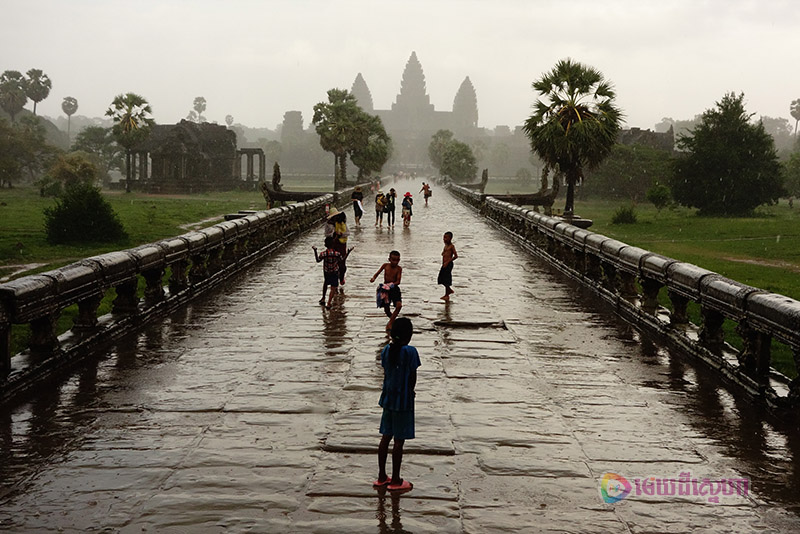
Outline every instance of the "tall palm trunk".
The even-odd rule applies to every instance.
[[[578,181],[581,175],[581,171],[580,167],[576,167],[569,169],[566,173],[567,184],[566,203],[565,201],[564,216],[570,217],[574,215],[574,191],[575,185]]]
[[[340,167],[339,178],[340,182],[338,185],[337,190],[345,188],[347,183],[346,167],[347,163],[347,157],[346,153],[340,156]]]
[[[125,185],[126,189],[126,193],[131,193],[131,150],[127,148],[126,153],[126,183]]]

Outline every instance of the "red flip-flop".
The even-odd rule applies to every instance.
[[[386,487],[391,491],[408,491],[413,488],[413,484],[407,480],[404,479],[402,483],[398,485],[390,484]]]
[[[388,478],[382,482],[377,480],[376,480],[372,483],[373,487],[380,487],[387,486],[391,483],[391,478]]]

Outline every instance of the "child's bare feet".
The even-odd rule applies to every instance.
[[[447,294],[439,298],[444,301],[449,301],[450,298],[448,294]]]

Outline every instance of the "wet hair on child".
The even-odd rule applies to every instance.
[[[403,346],[407,345],[410,341],[413,334],[413,326],[411,320],[405,317],[400,317],[395,320],[391,329],[391,341],[388,356],[390,366],[395,367],[399,364],[399,354]]]
[[[331,248],[333,247],[335,242],[333,236],[327,236],[324,243],[326,248]]]

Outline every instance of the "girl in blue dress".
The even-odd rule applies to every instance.
[[[409,345],[413,332],[413,326],[409,318],[401,317],[394,321],[391,331],[391,343],[384,348],[381,354],[381,363],[384,370],[384,379],[379,404],[383,409],[380,427],[381,439],[378,452],[379,475],[373,485],[377,487],[385,486],[391,491],[407,491],[412,489],[413,485],[400,477],[404,443],[406,439],[415,439],[414,414],[414,403],[417,369],[421,364],[417,349]],[[388,477],[386,469],[389,445],[394,438],[394,446],[392,452],[392,477]]]

